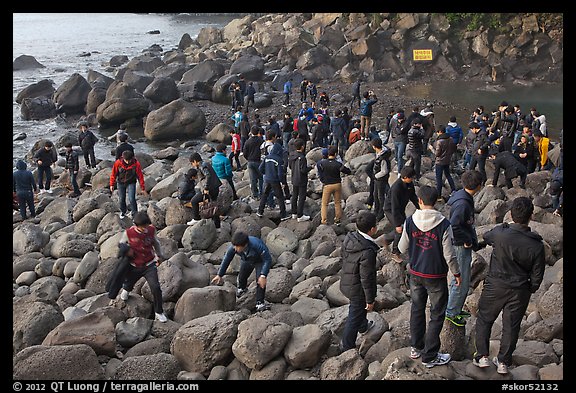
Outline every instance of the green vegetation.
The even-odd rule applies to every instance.
[[[497,13],[446,13],[445,15],[451,25],[466,27],[466,30],[470,31],[479,29],[482,26],[496,29],[500,29],[504,25],[503,16],[505,14]]]

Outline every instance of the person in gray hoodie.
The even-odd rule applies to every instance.
[[[410,327],[411,343],[411,358],[415,359],[422,357],[423,365],[428,368],[446,364],[451,360],[450,354],[439,352],[441,346],[440,335],[443,325],[448,299],[447,273],[449,269],[460,285],[460,272],[453,244],[453,235],[450,221],[433,208],[438,196],[436,189],[430,186],[421,186],[418,191],[419,209],[404,221],[402,236],[398,245],[400,252],[409,252],[409,279],[411,299]],[[428,299],[430,303],[430,317],[426,325],[426,308]]]
[[[18,160],[16,167],[17,170],[13,173],[13,191],[16,195],[18,200],[20,214],[23,220],[27,219],[26,210],[27,205],[32,218],[36,216],[34,204],[34,194],[37,190],[37,189],[33,175],[31,171],[27,169],[27,164],[22,160]]]

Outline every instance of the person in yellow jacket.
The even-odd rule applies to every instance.
[[[542,132],[540,130],[536,130],[533,134],[535,145],[537,146],[540,158],[537,164],[536,171],[545,170],[549,170],[552,168],[552,164],[548,158],[548,154],[550,141],[548,137],[543,136]]]

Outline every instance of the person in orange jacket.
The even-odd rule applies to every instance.
[[[552,164],[548,158],[548,154],[550,141],[548,137],[544,136],[540,130],[535,130],[533,133],[534,140],[538,150],[540,157],[539,161],[537,162],[536,171],[545,170],[549,170],[552,168]]]
[[[115,185],[117,185],[119,196],[121,213],[120,214],[121,219],[125,217],[127,212],[126,197],[126,193],[127,191],[130,204],[130,208],[132,217],[137,213],[136,192],[136,181],[138,181],[142,190],[145,195],[148,195],[145,186],[144,178],[141,165],[135,157],[133,151],[127,150],[122,153],[122,157],[116,160],[113,166],[110,178],[110,191],[113,192]]]

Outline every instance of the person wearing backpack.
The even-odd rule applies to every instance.
[[[89,168],[96,168],[96,160],[95,156],[94,147],[98,139],[93,132],[89,130],[88,126],[88,122],[84,121],[78,122],[78,127],[80,131],[78,138],[78,143],[82,149],[86,165]]]
[[[138,160],[134,157],[134,153],[130,150],[127,150],[122,153],[122,158],[115,161],[112,170],[110,178],[110,190],[112,193],[117,185],[119,195],[120,209],[121,210],[120,217],[122,219],[127,215],[126,192],[128,195],[132,218],[138,212],[136,198],[136,182],[138,181],[144,195],[149,195],[145,188],[145,183],[141,165]]]

